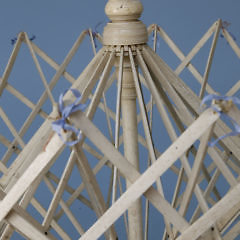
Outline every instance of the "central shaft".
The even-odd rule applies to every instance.
[[[134,83],[132,70],[130,66],[129,58],[125,58],[123,69],[122,94],[121,100],[122,112],[123,134],[124,150],[124,154],[127,160],[139,171],[139,160],[138,137],[137,111],[136,102],[136,92]],[[142,240],[143,238],[142,216],[142,212],[141,199],[137,199],[128,210],[128,218],[129,234],[128,239],[133,240],[137,239]],[[132,184],[127,180],[126,184],[127,188]]]
[[[105,8],[105,12],[111,21],[105,26],[103,34],[103,44],[111,47],[122,46],[129,46],[123,49],[128,49],[128,47],[147,43],[148,39],[147,29],[143,23],[138,19],[141,15],[143,8],[141,2],[138,0],[109,0]],[[139,171],[139,160],[138,137],[137,109],[136,102],[136,92],[131,65],[127,50],[125,53],[122,76],[121,104],[122,114],[123,141],[124,145],[124,154],[127,160]],[[143,232],[142,209],[141,199],[136,200],[128,210],[128,240],[143,240]],[[116,61],[116,70],[119,71],[119,61]],[[127,189],[131,184],[128,180],[126,183]]]

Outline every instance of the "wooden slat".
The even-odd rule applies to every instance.
[[[199,138],[218,118],[213,112],[213,111],[209,109],[196,120],[164,153],[158,159],[154,164],[145,171],[115,203],[111,208],[109,208],[105,214],[80,238],[81,240],[88,239],[96,239],[105,231],[107,227],[111,225],[117,218],[121,216],[124,211],[139,197],[145,192],[145,195],[147,190],[156,180],[163,173],[192,145],[195,140]]]
[[[227,41],[230,45],[237,56],[240,58],[240,49],[236,43],[233,39],[232,37],[224,27],[222,30],[222,33],[224,37],[225,37]]]
[[[176,68],[175,72],[178,76],[183,70],[189,63],[192,59],[198,52],[211,36],[216,30],[216,27],[217,23],[218,22],[214,23],[204,35],[195,46],[185,58],[177,68]]]
[[[206,213],[195,222],[180,235],[177,239],[178,240],[192,240],[196,239],[203,233],[219,219],[225,215],[232,207],[233,206],[239,202],[240,188],[240,184],[238,183],[235,187],[216,204]]]
[[[216,25],[216,29],[214,35],[211,47],[209,54],[209,55],[206,66],[203,78],[203,80],[200,91],[199,95],[200,99],[202,99],[204,95],[205,90],[207,83],[207,82],[211,67],[213,58],[215,51],[220,30],[221,26],[221,20],[218,20]]]
[[[24,34],[22,31],[18,36],[18,37],[17,41],[15,45],[12,53],[9,60],[2,77],[0,84],[0,96],[1,96],[4,89],[7,83],[8,78],[11,72],[17,56],[21,46],[23,39]]]

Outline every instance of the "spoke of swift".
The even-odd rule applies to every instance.
[[[204,45],[214,32],[215,32],[217,23],[214,23],[212,27],[210,27],[208,31],[205,34],[199,41],[195,46],[185,58],[176,69],[175,72],[178,76],[183,70],[196,54],[203,45]]]
[[[162,38],[181,61],[182,61],[186,58],[185,56],[179,48],[167,34],[162,28],[158,27],[158,32],[159,34]],[[203,77],[202,76],[192,64],[190,61],[189,64],[186,66],[199,83],[202,84],[203,81]],[[206,87],[207,92],[212,94],[215,93],[215,92],[211,86],[210,86],[207,82]]]
[[[61,199],[60,198],[59,203],[61,207],[64,211],[66,215],[69,219],[73,225],[80,235],[83,235],[84,233],[83,227],[81,226],[79,222],[75,217],[71,211],[67,206],[65,202]],[[44,176],[44,180],[46,184],[52,193],[54,193],[55,190],[51,182],[45,177]],[[46,233],[47,231],[47,229],[50,225],[53,219],[53,218],[50,219],[49,217],[47,218],[46,217],[48,213],[48,211],[45,216],[44,221],[46,218],[46,220],[51,219],[49,220],[49,226],[45,224],[47,223],[46,221],[42,224],[45,231]]]
[[[70,51],[67,55],[63,62],[58,69],[56,73],[53,77],[49,84],[50,91],[53,87],[54,87],[61,76],[64,73],[65,69],[71,60],[80,44],[83,39],[84,35],[85,34],[80,34],[80,37],[79,37]],[[19,134],[21,137],[25,134],[36,115],[38,114],[41,108],[45,101],[46,101],[47,95],[46,91],[44,91],[44,92],[40,98],[36,106],[27,119],[20,130]],[[12,148],[9,148],[2,160],[4,164],[5,163],[6,163],[10,157],[12,153]],[[14,145],[16,144],[16,140],[14,140],[12,144]]]
[[[11,72],[17,56],[21,46],[23,39],[23,33],[20,33],[18,36],[18,37],[17,41],[15,45],[12,53],[9,60],[2,77],[1,79],[0,86],[0,96],[1,96],[5,87],[7,83],[8,78]]]
[[[193,144],[193,143],[220,117],[213,113],[213,111],[209,109],[204,112],[177,140],[164,152],[152,166],[141,175],[118,200],[112,207],[108,209],[106,213],[82,236],[81,240],[92,238],[94,239],[99,237],[105,230],[109,226],[130,206],[130,204],[136,200],[142,194],[146,195],[150,191],[152,191],[152,187],[150,187],[156,180],[160,176]],[[102,139],[101,143],[106,147],[106,143]],[[123,168],[123,161],[121,161],[121,168]],[[134,169],[131,173],[132,178],[133,176]],[[176,216],[170,221],[176,220]],[[83,116],[82,119],[82,126],[83,124]],[[111,150],[107,152],[110,154]],[[169,156],[170,153],[171,159]],[[91,139],[92,141],[95,139]]]
[[[41,79],[45,88],[47,94],[52,104],[52,107],[56,107],[56,103],[53,96],[51,91],[49,87],[46,79],[40,65],[38,60],[32,47],[29,39],[26,33],[24,33],[25,39],[26,42],[32,56],[34,62],[39,73]]]
[[[139,102],[140,110],[142,118],[144,130],[146,138],[149,154],[152,163],[154,163],[156,161],[156,157],[152,140],[152,135],[151,137],[150,129],[146,112],[145,107],[144,98],[143,100],[142,91],[139,82],[135,66],[132,53],[131,48],[129,48],[129,55],[132,69],[133,73],[135,86],[137,94],[138,102]],[[156,182],[159,193],[164,197],[164,194],[162,184],[160,178],[158,178]],[[168,223],[165,218],[165,222],[168,234],[172,237],[171,228],[169,223]]]
[[[73,152],[71,152],[70,156],[66,165],[63,172],[56,190],[54,194],[50,204],[47,212],[45,216],[42,224],[45,229],[47,229],[48,228],[53,217],[62,195],[64,191],[69,178],[71,174],[75,163],[76,157],[75,157]]]
[[[199,96],[200,99],[202,99],[204,95],[210,70],[211,68],[212,62],[216,47],[218,38],[219,38],[219,34],[221,26],[221,20],[218,20],[212,43],[209,55],[206,66],[203,78],[203,80],[200,91]]]

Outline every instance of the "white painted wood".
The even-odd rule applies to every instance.
[[[50,66],[54,69],[57,70],[59,69],[60,65],[58,64],[51,58],[42,50],[36,45],[32,42],[31,43],[31,44],[36,54],[40,57]],[[65,78],[67,80],[71,83],[73,84],[75,82],[75,78],[66,71],[65,70],[62,74]]]
[[[43,231],[39,231],[39,229],[34,228],[31,223],[27,221],[22,217],[21,217],[15,213],[10,212],[10,213],[7,218],[6,221],[9,223],[15,228],[24,236],[25,236],[29,239],[36,240],[41,239],[45,240],[54,239],[56,239],[50,236],[49,237],[45,235]]]
[[[76,158],[75,158],[73,153],[71,153],[67,163],[56,190],[54,194],[51,202],[47,212],[45,216],[42,224],[45,229],[47,229],[48,228],[50,224],[52,219],[60,200],[66,186],[67,182],[69,178],[75,163]]]
[[[240,58],[240,49],[236,43],[228,32],[224,27],[222,30],[223,37],[224,36],[229,44],[232,48],[236,55]]]
[[[19,135],[17,131],[9,119],[7,115],[1,107],[0,108],[0,116],[12,134],[16,139],[21,147],[24,148],[25,144]]]
[[[211,126],[203,136],[202,136],[196,157],[192,168],[190,176],[189,176],[187,185],[183,195],[183,198],[179,209],[179,213],[184,216],[186,213],[187,207],[189,206],[189,202],[191,198],[192,194],[194,190],[195,185],[197,182],[197,178],[201,169],[201,165],[205,156],[206,156],[208,146],[208,142],[211,137],[213,128],[215,126]]]
[[[137,138],[138,134],[137,121],[137,116],[136,89],[134,85],[134,73],[129,58],[125,57],[124,59],[123,72],[122,91],[121,104],[123,127],[124,157],[132,164],[137,171],[139,171],[139,151]],[[128,208],[128,213],[129,239],[136,239],[143,240],[142,210],[142,201],[140,197]],[[127,189],[131,186],[132,182],[126,179],[126,185]]]
[[[10,212],[5,219],[6,223],[10,224],[11,228],[13,227],[22,234],[30,239],[39,239],[37,238],[46,239],[55,239],[52,235],[46,236],[43,229],[39,223],[20,207],[16,206],[14,206],[14,207]],[[1,239],[6,239],[10,237],[12,232],[7,231],[8,232],[5,236],[6,231],[7,227],[3,232]],[[5,197],[5,193],[0,190],[0,197],[1,199]]]
[[[25,40],[32,56],[34,62],[39,73],[41,79],[46,90],[48,96],[51,102],[53,107],[57,104],[56,103],[49,87],[46,79],[40,65],[38,60],[32,47],[29,39],[26,33],[24,33]]]
[[[25,149],[24,153],[16,159],[9,172],[8,175],[4,175],[2,179],[2,185],[6,185],[9,189],[16,181],[16,176],[21,176],[22,172],[26,169],[26,166],[28,166],[30,161],[36,157],[36,156],[44,147],[45,142],[49,139],[49,133],[51,132],[50,128],[49,123],[45,123],[40,129],[36,135],[37,136],[32,138],[35,140],[31,140],[28,147]],[[36,107],[31,113],[20,130],[19,134],[20,138],[27,130],[29,126],[39,111],[47,96],[45,91],[36,105]],[[84,85],[81,85],[77,82],[81,82],[82,79],[86,79],[86,74],[96,65],[94,65],[99,59],[103,55],[101,50],[88,66],[86,70],[82,74],[73,86],[73,88],[81,87],[80,90],[81,91]],[[50,89],[55,85],[65,68],[67,64],[70,60],[75,50],[74,46],[71,52],[69,53],[56,74],[51,81],[49,85]],[[2,160],[4,164],[10,157],[12,153],[12,147],[6,153]],[[77,43],[82,40],[81,35]],[[13,144],[17,143],[14,139]],[[29,154],[31,151],[33,155]],[[42,140],[39,142],[40,138]],[[18,167],[21,165],[21,168]],[[29,159],[28,161],[25,159]],[[15,173],[18,172],[18,174]]]
[[[150,132],[150,128],[145,107],[144,99],[143,98],[142,91],[137,74],[131,49],[129,47],[129,55],[131,63],[136,91],[141,114],[142,118],[143,125],[146,139],[147,145],[148,150],[150,159],[153,164],[156,160],[156,157],[153,144],[152,137]],[[162,184],[160,178],[158,178],[156,182],[159,193],[164,197],[164,194]],[[170,224],[165,220],[168,233],[170,237],[173,237],[171,230]]]
[[[61,199],[60,198],[59,203],[60,205],[75,228],[79,233],[81,235],[83,235],[84,231],[84,229],[83,228],[75,217],[74,215],[67,206],[65,202]],[[43,229],[47,232],[47,230],[53,219],[52,217],[50,218],[48,212],[47,212],[45,216],[44,221],[42,225],[43,225]],[[44,180],[52,193],[54,193],[54,189],[55,190],[51,182],[45,177],[44,176]],[[48,224],[47,225],[47,221],[49,218],[50,220]],[[47,218],[45,217],[48,216]],[[46,222],[45,220],[46,218]]]
[[[69,207],[75,200],[75,199],[79,198],[80,193],[84,190],[84,183],[81,183],[77,189],[71,193],[71,195],[67,201],[66,202],[67,206]],[[93,169],[92,172],[93,170],[94,175],[96,175],[107,162],[109,160],[105,157],[103,157],[99,162]],[[55,219],[59,219],[63,212],[60,210],[56,215]],[[92,204],[90,203],[86,203],[85,201],[85,203],[89,208],[93,209]],[[53,177],[51,176],[50,176],[51,178]]]
[[[239,183],[226,195],[215,205],[206,213],[201,217],[194,223],[184,232],[176,239],[179,240],[183,239],[185,240],[192,239],[190,240],[196,239],[220,218],[226,214],[231,208],[234,205],[238,203],[239,199],[238,197],[240,193],[240,185]]]
[[[168,78],[168,80],[174,87],[185,101],[183,102],[187,103],[188,102],[192,104],[187,107],[190,107],[195,114],[200,114],[200,107],[199,107],[201,103],[199,99],[181,79],[177,77],[167,65],[162,61],[160,57],[156,55],[153,51],[148,48],[145,49],[148,49],[151,54],[151,56],[155,59],[158,64],[159,68],[161,68],[164,72]],[[239,146],[240,142],[233,138],[227,138],[222,141],[224,144],[228,149],[228,150],[232,152],[234,156],[238,157],[240,153],[239,150]],[[214,133],[219,137],[226,134],[226,133],[230,131],[229,127],[221,121],[219,120],[216,124],[215,126]],[[195,119],[191,118],[186,118],[187,115],[181,113],[183,113],[184,112],[180,111],[178,113],[179,117],[181,117],[181,121],[187,125],[188,125]]]
[[[115,203],[112,207],[108,209],[106,213],[80,238],[81,240],[88,239],[96,239],[105,231],[107,227],[111,225],[129,206],[155,182],[157,178],[189,148],[195,140],[199,138],[218,118],[218,117],[210,108],[190,126],[161,156],[152,166],[145,171]]]
[[[22,102],[28,107],[32,109],[32,111],[35,107],[35,104],[33,103],[27,98],[16,89],[8,83],[7,82],[5,89],[7,90]],[[40,108],[39,115],[42,116],[45,120],[48,116],[48,114],[41,109]]]
[[[181,63],[176,69],[175,72],[178,76],[187,65],[196,54],[199,50],[205,43],[215,31],[216,29],[216,25],[219,23],[215,22],[212,27],[209,28],[209,29],[190,52]]]
[[[80,127],[80,121],[81,123],[81,129],[86,136],[105,154],[114,165],[116,165],[120,173],[132,182],[134,182],[140,175],[130,163],[123,157],[101,133],[98,128],[95,127],[83,114],[79,112],[80,113],[76,113],[76,119],[71,119],[75,125]],[[150,187],[148,191],[144,194],[156,208],[166,216],[169,220],[171,222],[175,225],[177,229],[181,229],[187,226],[185,220],[180,217],[175,210],[171,208],[169,203],[159,194],[157,192],[154,188]]]
[[[237,83],[233,85],[231,89],[226,93],[226,96],[232,96],[239,90],[240,86],[240,80],[238,81],[237,82]]]
[[[237,238],[239,236],[240,232],[240,222],[238,222],[238,223],[234,225],[230,231],[226,233],[226,234],[223,238],[223,240],[233,240]]]
[[[64,144],[58,136],[57,134],[54,134],[51,141],[49,143],[46,147],[44,151],[39,154],[34,161],[27,169],[20,178],[17,182],[10,190],[4,198],[0,203],[0,209],[3,209],[0,213],[0,220],[1,222],[4,218],[24,193],[30,185],[41,173],[45,168],[51,166],[49,165],[53,162],[50,161],[54,159],[54,156],[59,154],[63,149],[64,148]]]
[[[85,102],[87,98],[90,94],[90,93],[95,85],[101,74],[106,65],[107,61],[108,61],[109,57],[108,53],[105,52],[102,57],[100,61],[98,62],[97,63],[97,67],[96,65],[94,69],[92,69],[92,72],[88,72],[88,74],[92,74],[90,75],[84,76],[88,78],[87,81],[88,81],[87,83],[85,79],[85,83],[86,82],[82,91],[82,102]],[[82,84],[82,81],[78,81],[81,82]],[[77,89],[79,89],[78,86]]]
[[[94,209],[97,216],[100,217],[106,210],[106,206],[105,201],[102,194],[99,186],[90,166],[84,153],[79,142],[73,148],[74,152],[76,155],[77,159],[77,163],[78,169],[82,178],[82,180],[84,184],[92,203]],[[104,235],[108,238],[108,237],[113,239],[116,238],[116,234],[113,226],[109,226],[109,231]]]
[[[7,83],[8,78],[10,74],[16,59],[18,53],[20,49],[23,39],[24,33],[21,32],[18,36],[18,38],[13,50],[13,51],[10,57],[7,65],[3,74],[2,79],[1,77],[0,88],[0,96],[1,96],[4,89]]]
[[[59,235],[60,236],[65,240],[65,239],[68,240],[72,240],[67,234],[58,224],[55,220],[52,220],[51,225],[52,227]],[[45,216],[46,212],[45,210],[35,198],[34,197],[31,201],[31,203],[35,209],[39,212],[41,216]]]
[[[158,27],[158,32],[159,34],[166,43],[167,43],[171,50],[175,53],[178,58],[182,61],[185,59],[185,56],[179,48],[167,34],[162,28]],[[186,66],[196,79],[200,84],[202,84],[203,78],[202,76],[192,64],[190,61],[189,64]],[[212,93],[210,94],[216,93],[211,86],[208,85],[210,84],[206,84],[206,89],[208,93]]]
[[[81,194],[80,194],[73,200],[78,200],[87,206],[88,208],[93,209],[90,201],[85,197]],[[56,175],[49,171],[48,171],[46,175],[45,176],[50,180],[57,184],[61,181],[60,180]],[[70,186],[68,185],[66,185],[66,187],[65,191],[66,191],[72,196],[76,190]],[[56,217],[54,218],[58,220],[58,217],[54,216]],[[59,212],[63,210],[61,208],[61,210]]]
[[[94,55],[96,55],[96,48],[93,36],[92,30],[90,28],[88,31],[90,38],[93,51]]]
[[[216,28],[213,39],[207,62],[203,78],[203,80],[200,91],[199,96],[200,99],[202,99],[204,95],[205,90],[207,83],[208,78],[210,71],[210,70],[212,63],[213,58],[216,47],[217,41],[218,39],[221,26],[221,20],[218,20],[216,24]]]
[[[119,61],[119,67],[117,68],[118,82],[117,96],[116,107],[116,111],[115,130],[115,139],[114,144],[116,149],[120,148],[119,147],[119,137],[120,123],[121,105],[121,98],[122,86],[123,68],[123,56],[124,52],[122,47],[121,50]],[[116,199],[117,183],[117,175],[118,175],[116,166],[114,166],[113,169],[113,174],[112,193],[112,203],[114,203]]]
[[[214,138],[226,134],[230,129],[226,124],[218,120],[219,116],[210,109],[202,114],[199,108],[201,99],[205,93],[216,93],[207,82],[221,24],[219,19],[207,32],[186,57],[163,30],[156,25],[151,26],[147,32],[154,31],[153,47],[156,51],[157,39],[157,31],[181,61],[175,73],[151,50],[146,46],[105,46],[97,54],[91,29],[82,32],[62,64],[58,64],[28,39],[26,33],[21,33],[8,64],[1,82],[0,94],[5,88],[32,111],[18,133],[4,112],[1,115],[15,137],[12,143],[0,135],[0,140],[8,149],[0,165],[0,169],[4,174],[0,183],[6,195],[0,203],[0,220],[10,223],[2,237],[6,236],[13,230],[19,231],[28,239],[35,239],[35,234],[40,240],[42,232],[51,227],[64,239],[71,239],[57,223],[64,212],[81,236],[85,231],[68,207],[76,200],[82,201],[91,210],[95,211],[99,219],[81,239],[95,239],[104,233],[106,229],[110,229],[105,235],[107,239],[116,240],[116,235],[112,224],[122,214],[143,195],[147,198],[147,209],[149,200],[163,216],[167,230],[162,239],[166,240],[167,232],[172,240],[179,231],[179,239],[200,239],[209,240],[222,239],[221,235],[239,214],[240,204],[235,198],[240,191],[239,184],[239,168],[238,157],[240,153],[240,143],[238,137],[231,137],[221,141],[221,151],[216,147],[207,149],[207,143],[211,135],[210,129],[215,123]],[[90,105],[85,115],[80,112],[73,114],[68,120],[81,129],[84,138],[73,148],[77,158],[77,165],[83,181],[76,190],[67,184],[75,161],[69,162],[60,179],[48,170],[65,146],[51,131],[50,119],[46,120],[26,147],[22,141],[23,151],[12,149],[22,138],[37,115],[47,118],[47,114],[41,109],[48,96],[56,107],[51,91],[62,75],[77,89],[83,94],[83,102],[90,98]],[[28,45],[46,89],[38,102],[34,104],[7,82],[22,40]],[[81,42],[88,32],[95,56],[83,73],[75,80],[65,69],[76,52]],[[168,133],[173,143],[163,155],[154,146],[151,134],[151,127],[147,115],[152,114],[153,100],[159,112]],[[105,165],[114,169],[112,206],[108,210],[96,180],[96,174]],[[127,33],[116,40],[110,30],[119,24],[123,28],[130,18],[133,23],[140,12],[130,13],[128,8],[126,15],[119,15],[120,7],[115,14],[109,16],[113,19],[105,32],[112,34],[111,41],[115,42],[132,39]],[[171,205],[164,197],[159,178],[164,172],[171,169],[178,178]],[[213,41],[203,77],[190,62],[214,33]],[[33,196],[35,184],[36,188],[43,177],[53,194],[53,198],[47,212]],[[23,208],[28,206],[29,200],[44,218],[43,227],[30,222],[32,217],[24,217],[24,211],[18,215],[14,213],[18,202]],[[201,85],[200,98],[188,88],[178,76],[184,68],[188,68]],[[108,141],[91,121],[98,108],[102,110],[106,116],[111,141]],[[139,143],[149,152],[152,163],[142,175],[136,169],[138,158],[137,151]],[[119,81],[116,114],[108,107],[105,95],[117,76]],[[124,102],[124,94],[129,95],[129,89],[122,90],[122,83],[127,82],[129,69],[131,74],[131,83],[136,82],[132,89],[136,90],[140,112],[137,116],[135,98]],[[57,71],[48,85],[35,54],[37,54]],[[189,223],[184,218],[194,191],[199,203]],[[221,197],[217,190],[217,181],[220,176],[224,177],[232,189]],[[140,1],[109,0],[108,6],[124,5],[137,7]],[[130,223],[125,229],[130,240],[142,239],[142,236],[132,237],[131,232],[138,231],[143,228]],[[92,170],[82,149],[87,151],[100,161]],[[139,79],[149,89],[152,96],[147,105],[144,100]],[[239,56],[239,48],[224,28],[222,32],[235,52]],[[126,155],[126,160],[118,150],[122,143],[134,152]],[[239,110],[233,105],[228,114],[235,119],[240,119]],[[125,177],[130,186],[124,194],[119,175]],[[14,151],[19,155],[9,169],[5,167]],[[209,166],[202,165],[207,152],[213,161]],[[146,140],[137,131],[138,123],[143,124]],[[101,153],[84,143],[85,136],[98,148]],[[70,198],[65,202],[60,198],[64,190],[70,192]],[[142,26],[141,31],[133,29],[131,33],[139,33],[141,39],[147,36]],[[115,143],[113,139],[110,118],[115,122]],[[238,82],[226,94],[234,94],[239,88]],[[115,203],[117,180],[121,197]],[[205,179],[209,183],[203,192],[199,186]],[[79,194],[86,188],[91,201]],[[71,93],[67,93],[64,101],[70,101],[74,99]],[[147,237],[148,210],[146,211],[145,240]],[[180,134],[184,132],[178,139],[175,127],[171,121],[175,122]],[[186,183],[185,192],[180,196],[181,185]],[[118,135],[121,123],[124,131],[123,136]],[[235,226],[229,231],[235,236],[237,231]],[[192,156],[194,160],[192,169],[188,161]],[[192,145],[203,134],[200,144]],[[151,185],[157,180],[157,192]],[[181,166],[172,165],[179,158]],[[58,185],[55,191],[50,179]],[[144,76],[139,76],[138,63]],[[143,223],[140,215],[135,222]],[[122,106],[123,121],[119,118]],[[115,19],[125,21],[114,24]],[[56,213],[57,205],[63,208]],[[231,239],[230,234],[226,234],[224,238]],[[129,159],[134,159],[133,165],[128,162]],[[106,33],[102,41],[106,42]],[[134,119],[134,125],[128,122]],[[49,234],[45,239],[52,239]],[[24,224],[20,225],[21,217]],[[211,194],[215,194],[216,200]],[[13,218],[8,217],[15,214]],[[209,229],[213,225],[213,230]]]

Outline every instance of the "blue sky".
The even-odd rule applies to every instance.
[[[93,0],[38,0],[0,0],[0,77],[2,75],[13,48],[11,41],[20,31],[24,31],[28,33],[30,37],[36,35],[34,42],[36,44],[58,63],[61,63],[66,55],[81,32],[88,28],[94,29],[99,22],[105,22],[97,30],[101,33],[104,25],[108,20],[104,12],[104,7],[107,1]],[[240,31],[239,29],[240,17],[239,11],[240,7],[240,0],[171,0],[142,0],[144,10],[141,19],[147,26],[153,23],[155,23],[162,27],[186,55],[215,21],[220,18],[231,23],[228,30],[236,37],[236,43],[240,46]],[[214,60],[213,68],[210,74],[209,81],[216,90],[223,95],[240,77],[239,60],[233,53],[231,49],[225,40],[220,38],[218,43],[217,50],[219,52]],[[31,68],[29,56],[23,51],[21,56],[18,57],[15,70],[9,80],[16,84],[17,87],[27,94],[31,100],[35,102],[39,94],[34,91],[42,84],[39,80],[40,85],[36,85],[28,80],[35,77],[36,71]],[[93,56],[90,44],[84,42],[79,54],[74,58],[75,62],[66,69],[75,77],[78,76]],[[3,96],[1,106],[5,107],[10,106],[8,111],[18,130],[24,120],[20,115],[21,109],[16,109],[16,105],[8,100],[7,96]],[[170,52],[165,49],[165,45],[160,43],[158,52],[174,70],[179,62]],[[196,56],[195,64],[199,66],[199,71],[202,72],[206,63],[207,49],[203,49],[203,53]],[[45,76],[52,76],[55,72],[47,68]],[[62,85],[62,89],[58,89],[55,94],[58,96],[60,92],[65,90],[66,85]],[[19,74],[24,76],[13,80]],[[37,122],[32,131],[38,127]],[[195,87],[194,83],[190,83],[191,87]],[[18,118],[15,117],[17,112]]]

